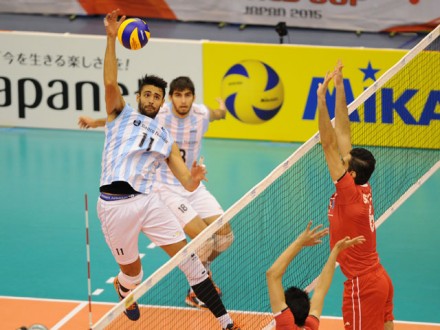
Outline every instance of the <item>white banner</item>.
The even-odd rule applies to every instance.
[[[275,25],[279,22],[285,22],[287,26],[296,27],[364,31],[379,31],[397,27],[430,24],[434,26],[440,24],[440,0],[425,0],[421,1],[415,0],[224,0],[220,1],[214,0],[207,1],[169,0],[171,7],[180,20],[199,20],[202,16],[204,20],[247,24]],[[193,2],[193,7],[187,4]]]
[[[106,40],[105,36],[95,36],[9,32],[0,32],[0,125],[46,128],[76,129],[78,116],[87,115],[96,118],[105,116],[103,81],[103,63]],[[178,76],[183,75],[191,77],[195,84],[197,96],[203,99],[202,70],[202,42],[190,41],[151,39],[143,49],[136,51],[127,50],[117,43],[118,71],[118,78],[127,102],[136,105],[135,93],[138,87],[138,81],[144,74],[155,74],[169,82]]]
[[[18,1],[0,0],[0,12],[59,14],[105,14],[115,8],[120,8],[124,14],[135,17],[173,19],[185,21],[206,21],[274,26],[280,22],[285,22],[290,27],[295,27],[360,31],[382,31],[386,30],[405,31],[416,31],[430,29],[440,24],[440,0],[434,0],[219,0],[132,0],[123,2],[116,0],[25,0]]]
[[[14,1],[6,0],[0,0],[0,12],[11,13],[46,14],[86,14],[80,3],[80,1],[76,0],[18,0]]]

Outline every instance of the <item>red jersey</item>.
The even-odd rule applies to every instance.
[[[352,176],[347,172],[339,181],[335,183],[336,191],[332,196],[329,203],[328,212],[330,235],[330,245],[331,250],[337,242],[346,236],[353,238],[362,235],[366,238],[366,242],[341,251],[337,259],[340,265],[342,271],[347,278],[359,276],[373,270],[379,263],[379,258],[376,248],[376,232],[371,188],[369,183],[362,185],[356,185]]]
[[[276,330],[319,330],[319,319],[312,315],[308,316],[303,327],[300,327],[295,324],[294,316],[288,307],[276,315],[275,314],[276,326]]]

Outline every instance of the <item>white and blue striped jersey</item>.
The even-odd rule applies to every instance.
[[[133,189],[141,193],[149,193],[155,180],[156,174],[156,169],[160,166],[168,168],[164,161],[170,154],[174,140],[169,131],[162,127],[159,122],[141,114],[127,104],[115,120],[106,124],[105,129],[105,139],[102,157],[100,186],[108,185],[115,181],[124,181],[130,184]]]
[[[206,106],[202,104],[197,104],[193,103],[188,116],[184,118],[180,118],[172,113],[172,103],[165,103],[155,118],[160,122],[160,124],[168,129],[173,137],[179,148],[183,159],[190,171],[193,161],[199,159],[202,145],[202,138],[208,129],[210,121],[210,112]],[[163,166],[158,173],[157,180],[165,184],[180,185],[180,183],[175,177],[168,166]]]

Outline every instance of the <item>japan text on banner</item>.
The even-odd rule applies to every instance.
[[[18,1],[0,0],[0,12],[51,14],[86,14],[91,15],[108,13],[118,7],[125,15],[150,19],[155,18],[186,21],[203,21],[276,26],[278,22],[286,22],[287,26],[309,28],[360,31],[412,31],[429,30],[440,24],[438,0],[220,0],[133,0],[124,2],[116,0],[47,0],[43,1],[25,0]]]
[[[351,102],[407,53],[399,50],[291,46],[285,45],[230,44],[210,42],[203,45],[204,56],[204,98],[208,105],[214,106],[214,97],[221,96],[225,99],[228,112],[226,119],[211,126],[207,133],[209,137],[303,142],[309,139],[318,129],[317,100],[316,91],[319,83],[323,81],[326,71],[332,70],[337,60],[341,59],[344,64],[344,81],[348,103]],[[354,125],[368,125],[365,129],[371,133],[367,141],[352,141],[357,144],[400,146],[398,141],[392,137],[400,130],[404,129],[409,133],[429,130],[440,133],[440,117],[437,109],[440,105],[440,69],[428,64],[439,62],[427,60],[424,70],[435,77],[427,85],[426,76],[422,73],[405,80],[405,84],[391,81],[387,86],[367,100],[362,112],[355,111],[350,117]],[[425,141],[412,141],[408,147],[417,147],[440,148],[439,139],[430,139],[428,135]],[[330,115],[334,116],[335,104],[334,85],[330,85],[327,98]],[[377,141],[374,133],[377,128],[387,129],[390,139],[384,142]],[[429,52],[423,55],[428,58],[440,56],[439,52]]]
[[[0,126],[11,126],[65,129],[77,129],[78,116],[85,115],[97,118],[106,117],[103,82],[103,66],[106,38],[102,36],[92,36],[64,34],[5,32],[0,32]],[[135,51],[126,50],[117,42],[118,79],[125,101],[133,105],[137,104],[135,94],[138,89],[139,79],[146,74],[158,75],[169,82],[176,77],[182,75],[190,76],[194,82],[197,92],[203,95],[202,74],[201,42],[164,39],[152,39],[145,48]],[[176,62],[175,53],[185,65],[169,65]]]
[[[274,25],[280,22],[285,22],[287,26],[309,28],[360,31],[411,31],[430,30],[440,24],[439,2],[435,0],[339,0],[225,0],[219,1],[215,0],[203,1],[203,5],[198,1],[185,1],[185,6],[177,6],[182,1],[174,0],[168,0],[170,7],[174,12],[177,18],[181,20],[200,20],[200,16],[206,21],[224,22],[241,24]]]

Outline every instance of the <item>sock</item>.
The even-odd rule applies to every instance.
[[[210,272],[210,268],[211,262],[209,261],[207,261],[206,264],[204,264],[205,267],[208,272],[209,275]],[[193,288],[190,286],[190,292],[194,292]]]
[[[213,284],[209,277],[198,284],[192,286],[195,293],[198,298],[205,303],[205,304],[214,315],[217,318],[224,316],[227,312]]]

